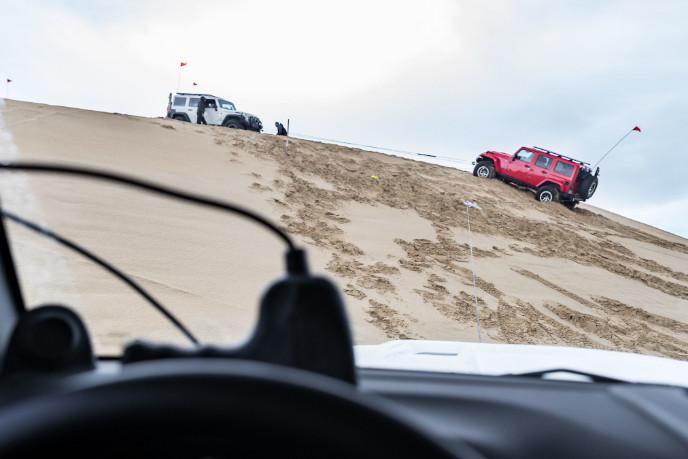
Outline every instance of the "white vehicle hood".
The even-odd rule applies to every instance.
[[[249,117],[253,117],[258,118],[254,115],[246,112],[241,111],[237,111],[235,112],[244,116],[244,117],[248,119]]]
[[[359,345],[354,347],[356,367],[491,375],[517,374],[554,369],[566,369],[608,377],[630,382],[673,385],[688,387],[688,362],[679,361],[666,358],[619,352],[555,346],[472,343],[437,341],[392,341],[378,345]],[[588,377],[567,373],[551,373],[551,379],[560,379],[590,381]]]

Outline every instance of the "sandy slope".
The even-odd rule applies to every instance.
[[[12,101],[8,101],[1,114],[22,159],[99,166],[239,203],[258,211],[284,226],[308,249],[313,270],[333,278],[344,292],[357,343],[376,343],[399,338],[478,341],[465,200],[476,201],[483,211],[471,210],[470,220],[483,341],[568,345],[629,351],[688,360],[688,240],[586,205],[572,212],[557,204],[537,203],[529,192],[495,181],[481,180],[465,172],[344,147],[291,139],[287,157],[284,138],[242,131]],[[259,292],[281,273],[283,244],[270,234],[238,218],[88,180],[31,175],[26,188],[2,186],[4,206],[47,224],[53,229],[97,251],[138,280],[204,338],[233,343],[247,334],[253,325]],[[88,322],[101,351],[111,352],[134,335],[183,342],[182,338],[152,310],[119,283],[76,256],[13,225],[11,230],[30,304],[54,300],[56,287],[65,292],[58,300],[76,306]],[[27,193],[36,197],[32,206],[21,204]]]

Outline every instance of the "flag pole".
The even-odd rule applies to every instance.
[[[617,146],[629,135],[634,131],[636,131],[641,132],[640,128],[637,126],[632,129],[625,135],[606,153],[598,161],[591,169],[595,169],[604,158]]]
[[[180,63],[178,74],[178,83],[177,92],[179,92],[180,87],[181,71],[182,67],[186,65],[187,65],[187,63],[181,62]]]

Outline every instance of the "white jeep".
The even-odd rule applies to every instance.
[[[199,101],[202,96],[206,99],[206,108],[204,114],[204,119],[208,125],[220,125],[231,128],[253,130],[251,131],[261,132],[263,128],[261,121],[258,117],[248,113],[238,111],[233,103],[224,99],[208,94],[176,93],[169,93],[167,112],[167,117],[182,121],[197,123],[197,110]]]

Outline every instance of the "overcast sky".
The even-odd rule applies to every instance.
[[[361,1],[191,1],[3,0],[0,4],[0,95],[13,99],[153,117],[164,116],[169,93],[178,90],[210,93],[233,101],[238,108],[261,117],[267,133],[274,133],[274,121],[290,119],[293,133],[453,158],[455,166],[466,169],[478,153],[488,150],[513,152],[522,145],[548,148],[593,164],[635,125],[643,130],[631,134],[601,163],[600,187],[589,203],[688,238],[688,2],[684,0],[627,1],[581,0]]]

